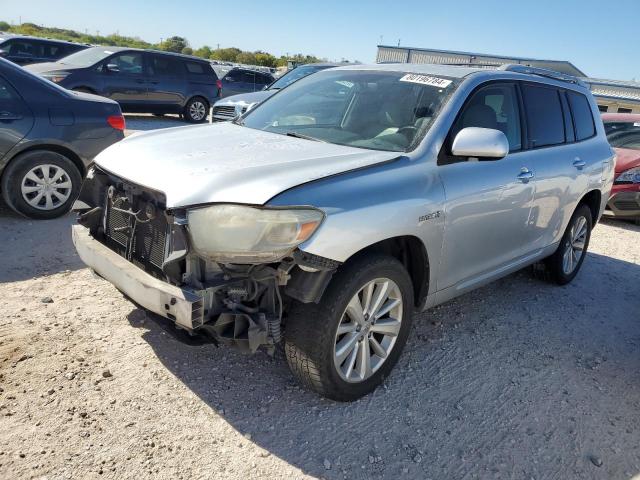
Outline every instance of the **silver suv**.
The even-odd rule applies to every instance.
[[[280,91],[235,122],[186,127],[134,135],[99,154],[79,197],[85,205],[72,235],[81,260],[141,306],[171,320],[181,329],[252,353],[261,348],[271,352],[282,340],[290,368],[301,383],[327,397],[348,402],[372,391],[387,376],[398,359],[409,335],[414,309],[426,309],[527,266],[562,285],[573,280],[585,259],[591,231],[604,209],[613,183],[614,158],[590,91],[576,79],[545,70],[510,65],[494,70],[448,66],[402,64],[346,67],[318,72]]]

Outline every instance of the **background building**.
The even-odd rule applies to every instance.
[[[640,82],[610,80],[590,78],[583,72],[569,61],[536,59],[497,55],[418,48],[401,47],[378,45],[377,63],[420,63],[466,65],[480,65],[489,68],[506,64],[518,64],[549,69],[578,77],[588,84],[602,112],[640,113]]]

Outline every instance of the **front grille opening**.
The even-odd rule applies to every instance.
[[[169,223],[163,209],[157,207],[153,199],[155,193],[146,195],[137,187],[130,188],[128,193],[121,191],[116,192],[111,199],[107,198],[105,210],[104,227],[104,244],[140,268],[156,277],[165,280],[165,275],[162,270],[162,266],[165,259]],[[149,203],[153,203],[155,214],[150,218],[146,216],[145,208]],[[133,212],[139,212],[135,216]]]

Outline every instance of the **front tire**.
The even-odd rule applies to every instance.
[[[545,260],[544,265],[550,279],[559,285],[565,285],[572,281],[578,273],[585,259],[590,239],[592,227],[592,216],[591,211],[588,206],[583,204],[578,206],[571,219],[567,227],[556,252]]]
[[[413,289],[410,277],[402,264],[393,257],[375,254],[361,257],[344,265],[335,276],[318,304],[295,303],[287,320],[285,332],[285,353],[290,369],[299,382],[308,388],[330,399],[341,401],[352,401],[373,391],[389,373],[399,358],[410,331],[413,309]]]
[[[46,151],[29,151],[14,158],[3,173],[1,187],[4,200],[14,211],[28,217],[36,219],[50,219],[58,217],[68,212],[78,195],[82,180],[81,174],[73,162],[63,155],[56,152]]]
[[[190,123],[201,123],[205,121],[207,117],[209,110],[209,106],[208,101],[201,97],[194,97],[189,100],[185,106],[183,113],[185,119]]]

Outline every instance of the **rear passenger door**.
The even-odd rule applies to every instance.
[[[531,239],[529,249],[533,251],[546,247],[560,240],[578,202],[587,189],[589,165],[588,138],[595,135],[595,128],[590,110],[587,117],[582,116],[582,121],[588,121],[580,129],[580,140],[576,143],[576,133],[566,90],[551,85],[527,82],[521,85],[528,134],[527,139],[536,189],[530,221],[531,231]],[[576,107],[584,101],[588,110],[590,104],[583,95],[579,94],[583,99],[572,100]]]
[[[28,134],[34,123],[33,114],[16,90],[11,86],[7,80],[0,76],[0,160],[24,137]]]
[[[178,112],[186,101],[185,94],[185,78],[186,70],[183,61],[180,59],[169,55],[147,54],[148,76],[148,97],[150,108],[163,112]]]

